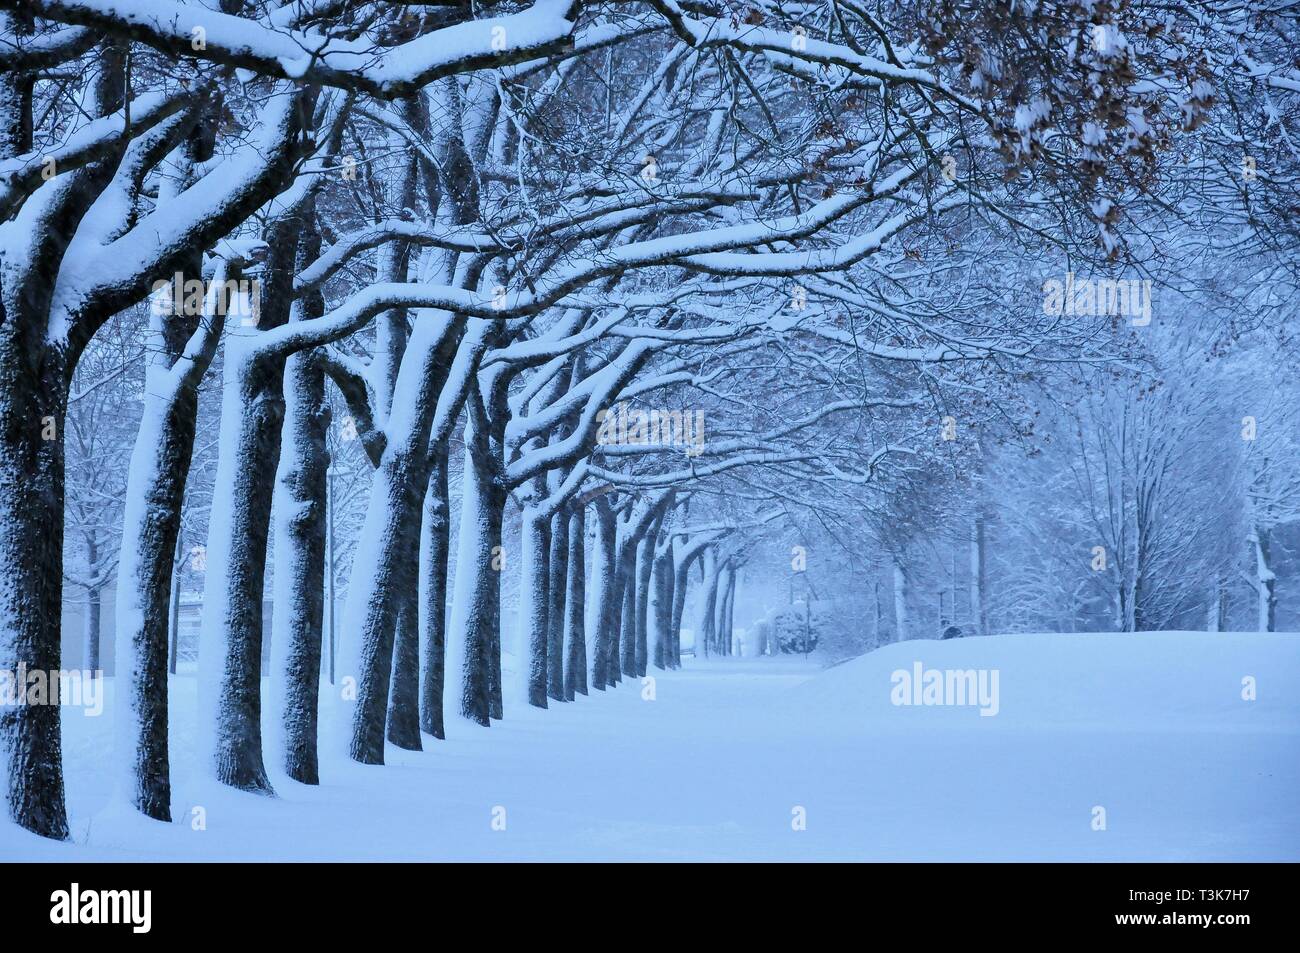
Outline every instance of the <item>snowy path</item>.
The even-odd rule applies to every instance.
[[[824,673],[799,660],[686,661],[686,670],[659,676],[656,701],[643,701],[633,685],[543,713],[516,707],[490,731],[457,724],[452,739],[420,754],[389,749],[389,765],[376,769],[331,761],[318,791],[276,778],[281,797],[274,801],[182,781],[174,798],[178,824],[157,825],[107,807],[106,770],[87,771],[87,760],[104,762],[109,719],[67,718],[70,808],[76,845],[45,843],[10,826],[0,829],[0,857],[124,859],[1169,859],[1300,859],[1300,717],[1300,641],[1287,636],[1207,636],[1147,635],[1101,647],[1114,636],[1033,636],[896,645]],[[1001,712],[984,719],[973,708],[895,708],[888,701],[890,672],[917,659],[929,666],[997,666],[1001,674]],[[1242,670],[1260,677],[1260,699],[1249,704],[1235,697]],[[207,831],[191,831],[188,804],[206,808]],[[1092,830],[1093,807],[1107,811],[1107,831]],[[807,830],[791,829],[795,807],[806,809]],[[496,806],[505,807],[506,830],[491,826]]]

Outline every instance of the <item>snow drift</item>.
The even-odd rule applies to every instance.
[[[1131,728],[1195,731],[1300,732],[1300,636],[1284,634],[1164,632],[1116,634],[1034,634],[896,643],[831,668],[796,691],[791,703],[814,710],[818,719],[890,730],[927,730],[960,725],[991,731],[1024,727]],[[979,718],[976,705],[894,704],[895,672],[912,673],[919,662],[925,671],[996,671],[1000,710],[994,718]]]
[[[679,672],[657,672],[652,699],[636,678],[593,698],[543,711],[508,701],[505,720],[488,729],[450,718],[446,738],[417,753],[388,747],[386,769],[356,765],[330,746],[322,749],[321,786],[307,788],[271,770],[277,799],[217,786],[193,757],[197,702],[193,677],[173,677],[174,824],[151,821],[114,802],[109,772],[112,678],[104,718],[64,712],[72,842],[58,843],[0,824],[0,860],[306,859],[435,860],[1300,860],[1300,636],[1174,632],[1121,635],[1018,635],[894,644],[826,670],[800,657],[689,659]],[[981,717],[977,706],[894,705],[894,674],[921,670],[998,672],[998,714]],[[347,732],[326,707],[323,733]],[[204,827],[195,829],[195,807],[203,808]]]

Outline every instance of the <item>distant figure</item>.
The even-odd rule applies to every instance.
[[[950,624],[947,619],[941,619],[940,623],[941,631],[941,639],[946,640],[963,637],[961,630],[958,626]]]

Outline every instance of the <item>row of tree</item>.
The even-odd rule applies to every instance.
[[[350,685],[348,755],[381,764],[386,740],[408,748],[444,734],[447,709],[485,727],[505,713],[501,570],[517,567],[527,702],[543,707],[680,660],[679,629],[693,567],[699,567],[700,645],[726,653],[747,541],[778,522],[852,512],[887,530],[915,500],[915,473],[953,451],[948,429],[998,418],[1023,426],[1027,367],[1111,360],[1113,314],[1060,317],[1039,306],[1042,276],[1079,262],[1154,269],[1193,215],[1210,216],[1288,275],[1296,160],[1282,148],[1295,110],[1294,11],[1245,17],[1229,4],[1169,11],[1162,5],[796,4],[513,2],[449,6],[345,0],[221,0],[217,9],[184,0],[0,0],[0,667],[59,670],[66,446],[75,429],[76,370],[108,327],[156,293],[140,338],[140,420],[131,445],[114,568],[118,752],[131,802],[150,818],[169,819],[168,659],[179,537],[196,453],[213,453],[199,666],[203,752],[218,782],[270,794],[262,740],[263,605],[268,562],[273,563],[273,718],[289,776],[317,781],[328,477],[333,429],[356,437],[372,473],[348,579],[339,678]],[[0,711],[10,817],[45,836],[67,836],[57,705]],[[220,420],[211,448],[199,424],[199,391],[216,365]],[[502,543],[509,503],[521,509],[517,560]],[[170,290],[197,280],[208,292],[197,304]],[[610,414],[644,414],[611,440]],[[1248,181],[1240,172],[1245,141],[1257,151]]]

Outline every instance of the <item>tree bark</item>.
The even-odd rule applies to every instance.
[[[728,573],[728,580],[723,607],[723,624],[722,629],[723,637],[722,654],[729,657],[735,653],[734,620],[734,609],[739,569],[733,566]]]
[[[971,563],[971,614],[976,626],[976,630],[980,636],[988,635],[986,531],[986,521],[982,516],[975,519],[973,530],[970,555]]]
[[[610,669],[611,645],[621,607],[622,590],[618,588],[617,555],[617,532],[616,517],[606,500],[598,499],[594,502],[596,518],[592,574],[595,585],[594,601],[592,617],[595,628],[592,658],[592,687],[602,691],[613,683]]]
[[[1276,628],[1276,611],[1277,605],[1276,576],[1271,567],[1271,531],[1257,526],[1254,532],[1256,558],[1256,583],[1258,598],[1258,630],[1262,632],[1274,632]]]
[[[285,415],[281,439],[281,453],[275,481],[275,557],[272,649],[278,682],[280,742],[284,770],[291,778],[305,784],[319,784],[318,733],[318,709],[324,611],[326,488],[329,459],[326,447],[329,413],[325,397],[324,374],[307,352],[288,357],[284,377]]]
[[[426,428],[419,434],[412,432],[390,440],[374,477],[366,520],[354,565],[361,564],[350,583],[344,618],[344,631],[357,634],[357,641],[349,655],[351,672],[357,680],[357,698],[352,720],[350,758],[364,764],[383,764],[395,646],[402,621],[407,623],[406,637],[416,621],[409,613],[418,589],[419,512],[427,489],[427,469],[423,440],[428,437]],[[409,708],[414,699],[407,697],[403,703]]]
[[[702,586],[695,644],[697,655],[702,650],[705,658],[711,653],[714,636],[714,618],[716,607],[719,568],[716,556],[711,548],[704,552],[701,562]]]
[[[653,559],[650,587],[650,597],[647,610],[653,645],[653,665],[663,671],[672,667],[670,632],[672,609],[672,546],[670,542],[665,551]]]
[[[264,577],[271,507],[283,414],[282,393],[283,363],[258,355],[255,335],[232,335],[226,346],[222,413],[215,485],[220,488],[210,514],[200,666],[201,714],[209,738],[211,766],[218,781],[241,790],[274,795],[264,768],[261,728]]]
[[[422,750],[419,715],[420,689],[420,656],[418,606],[418,579],[415,584],[405,586],[398,594],[399,605],[393,650],[392,672],[387,719],[387,741],[406,750]],[[406,554],[413,565],[418,565],[418,551]],[[418,550],[418,533],[415,546]]]
[[[131,801],[138,810],[157,820],[170,821],[167,676],[170,621],[183,498],[191,460],[195,432],[198,381],[175,388],[161,383],[145,387],[143,416],[128,470],[120,563],[117,571],[115,651],[115,678],[123,710],[118,734],[122,760],[131,763]],[[168,368],[160,366],[146,370],[147,380],[159,381]]]
[[[637,672],[636,661],[637,594],[636,548],[634,544],[622,560],[626,567],[621,573],[623,597],[620,619],[618,651],[614,668],[615,683],[620,682],[623,675],[635,676]]]
[[[908,592],[907,579],[901,564],[896,562],[893,568],[893,597],[896,633],[896,641],[900,642],[907,640],[909,636],[908,613]]]
[[[326,446],[330,418],[323,370],[311,353],[297,353],[286,358],[283,385],[285,412],[274,491],[275,557],[272,649],[279,686],[280,752],[284,769],[291,778],[305,784],[319,784],[318,714],[322,640],[329,454]],[[321,244],[311,203],[303,214],[295,271],[318,256]],[[324,314],[323,296],[313,291],[290,309],[294,320],[307,320]]]
[[[713,630],[715,638],[714,645],[714,652],[720,656],[729,655],[730,631],[727,627],[727,606],[733,578],[733,570],[729,561],[723,563],[719,571],[717,585],[718,593],[715,599],[714,619]]]
[[[636,641],[634,658],[637,676],[643,678],[647,675],[649,660],[649,608],[651,593],[656,534],[653,530],[643,536],[637,548],[635,591],[636,595],[635,609]]]
[[[680,565],[674,564],[674,576],[671,624],[671,639],[673,662],[673,668],[681,668],[681,628],[688,588],[689,572],[693,560],[687,558]]]
[[[577,694],[588,695],[585,622],[585,512],[582,505],[573,507],[569,516],[568,537],[569,547],[567,557],[564,640],[567,650],[564,678],[565,698],[572,702]]]
[[[84,629],[85,668],[93,679],[101,676],[101,613],[102,605],[101,588],[97,586],[86,589]]]
[[[462,641],[456,646],[460,655],[460,711],[463,716],[483,726],[489,726],[492,709],[492,653],[495,648],[493,635],[499,615],[500,573],[504,567],[500,529],[507,494],[492,479],[484,464],[474,459],[470,426],[467,430],[467,450],[462,487],[462,504],[458,530],[457,578],[449,632]]]
[[[1216,633],[1226,631],[1228,622],[1229,602],[1229,594],[1226,580],[1220,576],[1215,581],[1214,589],[1209,604],[1207,618],[1207,631]]]
[[[167,672],[175,673],[179,618],[179,585],[176,577],[184,493],[191,464],[196,427],[199,387],[213,357],[224,325],[224,315],[207,308],[206,337],[188,369],[179,364],[201,319],[191,315],[171,313],[151,329],[155,352],[146,371],[144,406],[128,473],[115,607],[115,679],[124,713],[119,718],[118,740],[122,760],[130,765],[131,802],[140,811],[158,820],[170,821]],[[172,188],[177,190],[192,180],[194,165],[211,157],[214,132],[211,123],[202,122],[185,146],[185,164]],[[190,253],[182,275],[199,276],[202,264],[201,251]]]
[[[409,744],[418,744],[418,736],[411,738],[411,726],[418,723],[418,643],[412,652],[411,641],[418,642],[420,516],[427,495],[431,464],[429,439],[440,398],[465,329],[465,320],[450,315],[423,313],[418,316],[398,374],[395,403],[388,419],[404,422],[399,431],[390,430],[375,472],[344,612],[343,632],[352,638],[344,674],[357,678],[357,697],[352,716],[350,758],[363,764],[382,764],[399,627],[405,619],[401,694],[398,699],[402,737]]]
[[[274,795],[265,771],[261,730],[264,585],[268,543],[285,408],[284,383],[287,354],[262,348],[258,339],[264,330],[287,324],[292,310],[292,282],[303,254],[303,239],[314,241],[307,206],[299,204],[267,226],[268,257],[256,327],[242,321],[227,327],[216,484],[220,489],[210,511],[200,665],[200,713],[209,736],[211,764],[217,780],[240,790]]]
[[[448,453],[443,444],[433,456],[422,527],[421,566],[420,636],[424,655],[421,688],[420,718],[422,730],[439,739],[445,739],[443,696],[445,679],[446,612],[450,529],[448,485]]]
[[[547,698],[549,633],[548,626],[549,593],[550,518],[527,506],[523,513],[521,533],[519,613],[520,624],[526,645],[528,669],[527,700],[530,705],[541,708],[547,708]]]
[[[180,607],[181,596],[180,579],[177,571],[182,561],[183,542],[178,531],[175,555],[172,564],[171,594],[170,598],[169,621],[168,672],[174,676],[177,672],[179,641]]]
[[[564,507],[551,518],[550,539],[547,625],[548,629],[547,664],[547,695],[551,700],[566,701],[564,670],[565,666],[564,647],[564,637],[566,625],[566,596],[569,543],[569,514]]]
[[[62,564],[64,461],[62,435],[69,373],[60,350],[35,339],[12,306],[8,287],[0,290],[3,312],[0,319],[0,513],[0,576],[6,583],[0,590],[0,668],[16,673],[23,671],[57,672],[61,667],[60,585]],[[46,837],[65,839],[68,835],[62,767],[59,705],[52,704],[0,706],[0,744],[7,769],[6,802],[10,818],[23,827]],[[46,419],[55,429],[54,439],[42,439]]]

